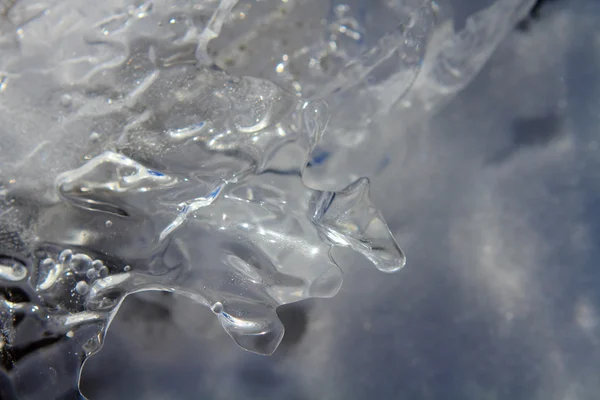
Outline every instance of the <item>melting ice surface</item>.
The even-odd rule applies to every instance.
[[[409,108],[403,98],[428,109],[468,83],[501,38],[531,1],[501,0],[473,16],[458,35],[441,22],[440,3],[422,0],[390,1],[204,0],[140,1],[112,0],[104,2],[0,0],[0,283],[0,398],[78,398],[77,381],[84,359],[100,349],[106,330],[126,295],[148,289],[176,292],[210,308],[236,343],[252,352],[271,354],[284,334],[274,309],[281,305],[312,297],[333,297],[342,285],[342,273],[332,256],[333,247],[347,247],[361,254],[382,272],[394,272],[404,267],[405,259],[377,208],[369,200],[369,179],[350,179],[351,184],[328,191],[308,188],[302,180],[307,170],[319,164],[342,171],[349,166],[336,153],[337,147],[360,149],[378,119]],[[325,175],[322,182],[311,178],[313,188],[329,186]],[[439,40],[439,25],[446,36]]]

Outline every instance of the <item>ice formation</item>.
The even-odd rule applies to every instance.
[[[312,297],[333,297],[342,284],[342,274],[330,250],[341,245],[362,254],[382,272],[396,272],[406,261],[377,208],[369,201],[369,180],[350,175],[331,183],[326,174],[306,185],[305,172],[317,166],[342,169],[348,164],[337,149],[359,150],[379,119],[409,108],[418,115],[417,103],[427,110],[467,84],[530,1],[501,0],[470,18],[463,31],[456,35],[443,20],[439,3],[422,0],[333,1],[311,0],[170,0],[141,1],[111,0],[103,2],[10,0],[0,2],[0,313],[0,360],[2,364],[0,398],[78,398],[77,377],[86,358],[100,349],[105,332],[126,295],[144,290],[165,290],[184,295],[211,309],[234,341],[244,348],[261,354],[272,354],[282,337],[284,328],[274,312],[277,306]],[[364,176],[377,170],[364,167]]]

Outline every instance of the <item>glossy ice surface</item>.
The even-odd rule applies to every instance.
[[[342,268],[369,262],[382,272],[396,272],[406,261],[381,213],[370,199],[368,175],[386,184],[373,194],[393,221],[397,236],[410,242],[411,233],[402,228],[402,220],[412,218],[406,208],[421,190],[395,181],[401,165],[399,139],[433,116],[434,112],[474,78],[500,42],[531,7],[532,1],[500,0],[470,7],[419,0],[403,1],[207,1],[111,1],[95,3],[76,1],[5,1],[0,4],[0,130],[1,238],[2,398],[46,399],[79,397],[77,385],[82,362],[101,347],[106,330],[126,295],[144,291],[168,291],[211,309],[234,342],[253,352],[270,355],[282,340],[284,328],[275,308],[313,297],[333,297],[342,287]],[[358,288],[347,318],[372,303],[383,319],[392,301],[376,298],[402,276],[385,275],[385,283],[370,277]],[[174,305],[176,324],[204,338],[207,334],[195,309],[185,302]],[[314,338],[314,349],[334,348],[335,336],[324,341]],[[461,21],[456,35],[451,20]],[[401,302],[404,295],[400,290],[394,297]],[[485,238],[474,234],[473,243]]]

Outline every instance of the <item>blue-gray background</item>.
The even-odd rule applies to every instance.
[[[93,400],[121,398],[132,399],[330,399],[591,400],[600,398],[600,276],[599,267],[600,213],[600,3],[596,0],[554,1],[541,10],[541,18],[514,32],[506,39],[477,79],[436,117],[400,136],[391,155],[395,161],[373,183],[372,195],[408,256],[408,268],[395,275],[381,274],[361,259],[352,259],[342,290],[333,300],[313,300],[279,309],[287,331],[280,350],[270,358],[241,351],[224,333],[209,310],[200,309],[183,299],[161,294],[130,296],[112,326],[103,351],[88,362],[83,375],[83,392]]]

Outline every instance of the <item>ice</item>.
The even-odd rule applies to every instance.
[[[24,280],[27,276],[27,269],[22,264],[15,260],[6,259],[1,261],[0,268],[0,278],[4,281],[12,282],[16,282]]]
[[[104,335],[126,295],[143,291],[166,291],[183,295],[212,310],[230,337],[243,348],[261,354],[273,354],[283,336],[283,326],[275,311],[280,306],[313,297],[333,297],[342,286],[342,271],[332,249],[342,246],[359,253],[384,273],[404,268],[405,260],[382,215],[369,198],[369,177],[383,170],[395,133],[380,127],[381,121],[397,120],[402,127],[427,116],[474,77],[501,39],[527,10],[532,1],[500,0],[471,16],[459,34],[454,32],[442,4],[423,0],[391,1],[242,0],[170,1],[109,1],[97,3],[52,0],[44,1],[0,1],[0,282],[0,355],[3,373],[18,398],[80,397],[77,384],[83,362],[101,348]]]
[[[449,100],[450,95],[462,89],[473,79],[493,53],[495,49],[500,42],[526,14],[536,1],[507,0],[494,2],[490,7],[475,13],[467,18],[464,28],[460,32],[455,32],[451,21],[447,21],[440,26],[432,38],[422,71],[409,94],[404,98],[400,107],[410,109],[421,108],[427,111],[439,107],[441,102]]]
[[[367,178],[362,178],[338,193],[329,192],[319,195],[317,200],[313,218],[322,228],[326,237],[332,242],[340,246],[350,247],[361,253],[367,258],[380,270],[384,272],[396,272],[406,265],[404,255],[390,234],[386,224],[380,212],[371,203],[369,197],[369,182]]]
[[[225,328],[239,344],[250,350],[270,354],[281,339],[283,332],[273,313],[277,306],[311,297],[332,297],[341,285],[341,271],[330,255],[332,246],[348,246],[362,253],[379,268],[386,271],[396,270],[404,266],[404,256],[395,243],[380,214],[368,200],[368,181],[363,180],[339,193],[314,191],[303,186],[299,173],[292,175],[271,171],[239,177],[233,182],[225,182],[215,189],[209,186],[204,196],[182,201],[182,197],[168,201],[173,193],[190,193],[190,186],[183,178],[179,183],[164,172],[155,172],[149,182],[139,178],[148,176],[146,168],[138,165],[126,174],[121,167],[135,165],[134,161],[113,153],[103,153],[76,170],[64,173],[58,180],[59,191],[66,202],[84,210],[91,222],[109,212],[117,217],[108,232],[119,229],[114,241],[93,232],[106,230],[105,224],[77,235],[97,236],[101,241],[77,241],[67,238],[45,237],[45,232],[55,234],[51,228],[39,227],[40,239],[93,250],[95,254],[109,253],[113,257],[131,263],[127,273],[112,274],[104,279],[92,279],[88,282],[71,280],[80,295],[90,284],[89,308],[101,303],[107,287],[117,291],[119,285],[127,285],[122,294],[158,288],[186,295],[216,309]],[[82,253],[64,256],[64,250],[58,257],[65,267],[55,266],[65,278],[53,278],[53,282],[63,280],[70,274],[91,276],[87,272],[96,261]],[[134,243],[139,233],[136,226],[139,220],[152,221],[153,232],[134,260],[123,243]],[[74,224],[62,229],[71,233],[80,228]],[[176,259],[173,265],[167,263],[169,252]],[[213,254],[204,254],[206,248]]]
[[[381,67],[375,68],[365,80],[350,80],[355,84],[338,95],[334,93],[329,100],[335,110],[329,129],[334,134],[326,135],[318,150],[332,154],[327,163],[306,172],[305,180],[323,187],[340,189],[340,183],[347,184],[362,176],[372,176],[382,172],[395,156],[389,149],[399,149],[398,138],[410,133],[414,125],[431,117],[457,93],[468,85],[484,65],[500,42],[528,12],[535,0],[497,0],[490,5],[467,16],[463,27],[456,32],[454,19],[448,17],[451,13],[451,3],[444,9],[444,2],[419,2],[422,11],[416,16],[412,15],[410,37],[415,39],[395,50],[401,54],[401,68],[396,72],[388,66],[389,62],[382,61]],[[475,7],[480,2],[472,2]],[[416,5],[408,9],[417,9]]]
[[[217,37],[218,37],[226,18],[229,16],[233,8],[236,4],[238,0],[222,0],[213,14],[210,20],[198,38],[198,46],[196,52],[196,57],[200,63],[208,64],[212,63],[207,51],[209,42]]]

